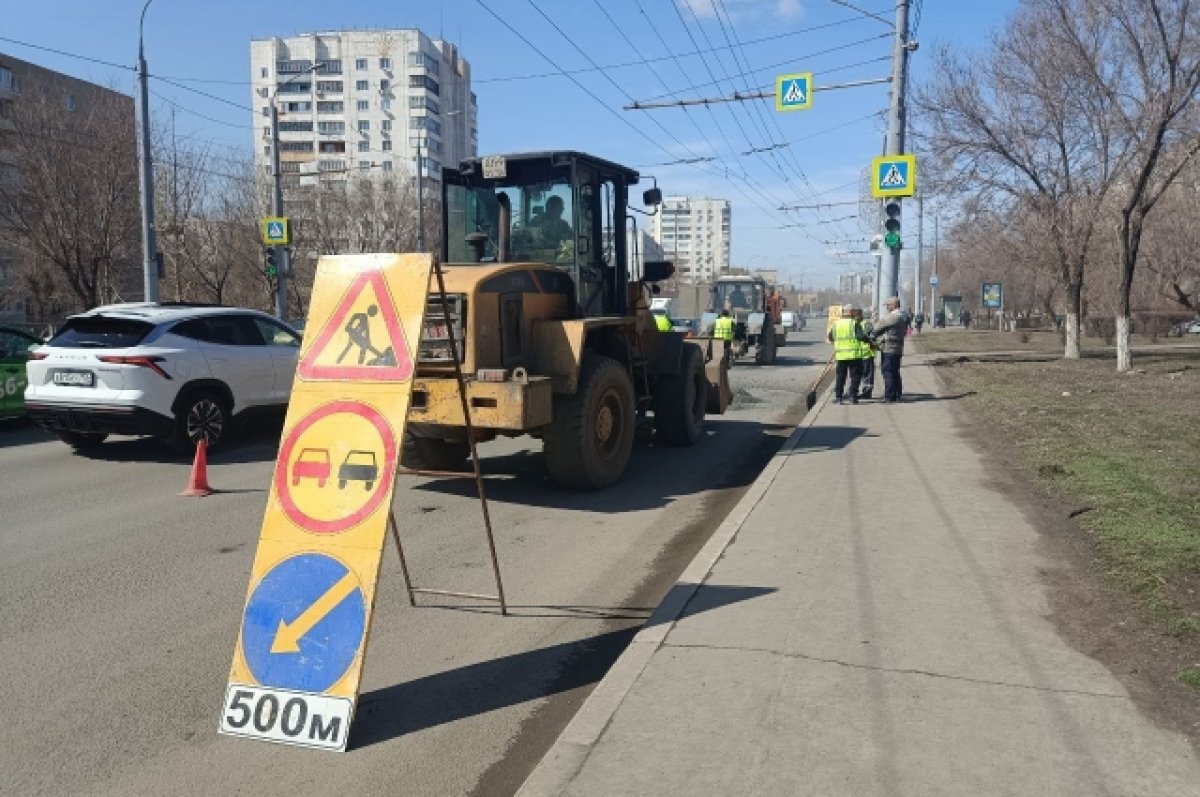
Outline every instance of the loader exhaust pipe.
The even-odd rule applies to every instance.
[[[497,262],[510,262],[511,256],[510,249],[511,231],[510,227],[512,214],[511,201],[506,192],[501,192],[496,196],[499,207],[498,220],[498,250]]]

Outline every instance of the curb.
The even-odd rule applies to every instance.
[[[640,631],[595,688],[546,754],[533,770],[516,793],[517,797],[557,797],[564,794],[580,771],[614,715],[691,600],[774,482],[788,455],[797,447],[828,401],[833,387],[827,387],[816,405],[805,416],[705,545],[680,576]]]

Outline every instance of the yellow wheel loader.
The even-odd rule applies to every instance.
[[[635,170],[574,151],[479,157],[442,172],[442,262],[448,309],[444,314],[440,295],[430,292],[402,460],[407,467],[446,471],[462,464],[470,453],[449,340],[457,342],[476,441],[529,434],[542,439],[547,470],[555,481],[574,488],[599,489],[616,483],[627,469],[637,425],[652,424],[656,443],[691,445],[701,438],[706,412],[723,413],[731,400],[727,362],[675,332],[658,331],[647,301],[674,269],[667,261],[646,262],[635,276],[630,271],[628,193],[640,178]],[[645,205],[658,207],[662,194],[656,187],[643,194]]]

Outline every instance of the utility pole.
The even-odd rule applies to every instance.
[[[137,71],[139,86],[139,103],[138,107],[140,142],[139,153],[139,170],[141,193],[141,214],[144,284],[144,301],[159,302],[159,274],[154,213],[154,192],[150,142],[150,130],[148,104],[148,71],[144,55],[143,32],[145,14],[152,0],[146,0],[139,22],[139,47]]]
[[[920,313],[922,308],[922,283],[921,279],[923,260],[923,192],[917,195],[918,211],[918,245],[917,258],[914,277],[914,313]]]
[[[935,278],[931,281],[930,298],[930,312],[935,314],[937,310],[936,297],[938,286],[937,282],[938,272],[938,258],[940,238],[939,227],[939,218],[935,212],[934,217],[935,230],[934,241],[934,259],[932,276]]]
[[[271,214],[275,217],[283,217],[283,197],[281,172],[278,109],[275,93],[273,91],[270,106],[271,147],[271,164],[273,183]],[[286,321],[288,304],[286,283],[290,270],[290,251],[288,245],[277,247],[278,262],[277,277],[277,288],[275,300],[275,315],[282,321]]]
[[[419,252],[425,252],[424,210],[423,187],[423,174],[421,140],[418,136],[417,140],[416,159],[417,217],[418,228],[417,233],[417,248]]]
[[[909,52],[917,46],[908,40],[908,20],[910,0],[899,0],[896,5],[895,36],[893,51],[893,72],[885,155],[904,155],[906,123],[906,96],[907,62]],[[898,294],[901,249],[888,247],[884,255],[884,286],[886,290],[882,291],[881,300]],[[881,318],[884,312],[882,305],[876,305]]]

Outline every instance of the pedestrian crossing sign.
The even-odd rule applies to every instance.
[[[268,217],[261,220],[263,244],[267,246],[286,245],[290,244],[290,226],[288,217]]]
[[[915,192],[916,172],[916,159],[914,155],[889,155],[874,159],[872,169],[872,195],[877,198],[913,196]]]
[[[776,81],[776,87],[775,98],[777,111],[786,111],[805,110],[811,108],[813,83],[811,72],[806,72],[777,76]]]

